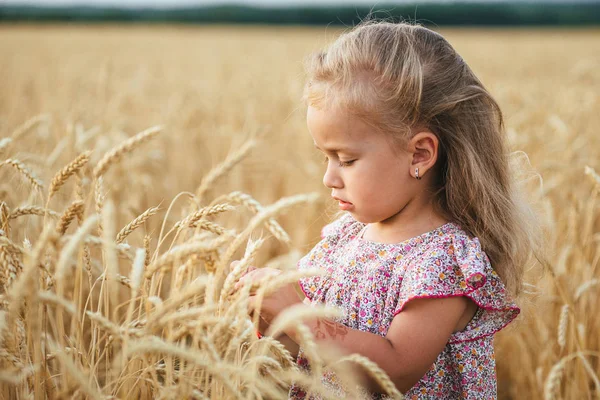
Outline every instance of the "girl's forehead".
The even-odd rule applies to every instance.
[[[370,128],[366,123],[359,118],[349,113],[342,110],[332,109],[320,109],[309,106],[307,113],[307,124],[310,131],[315,134],[343,134],[351,136],[364,135]]]

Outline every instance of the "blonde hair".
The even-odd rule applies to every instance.
[[[303,98],[306,104],[318,107],[339,108],[359,117],[377,131],[388,133],[402,142],[406,142],[416,127],[425,127],[437,136],[439,141],[439,155],[435,170],[436,180],[433,190],[434,206],[445,218],[458,224],[469,234],[478,238],[492,265],[514,296],[519,294],[525,265],[533,253],[537,256],[539,230],[533,212],[520,196],[511,174],[502,113],[498,104],[465,62],[444,37],[429,29],[415,24],[370,20],[365,20],[351,30],[344,33],[324,51],[312,54],[305,62],[307,80]]]

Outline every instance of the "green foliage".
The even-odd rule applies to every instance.
[[[99,22],[109,21],[126,22],[222,23],[263,24],[342,25],[350,26],[357,23],[371,12],[374,16],[391,18],[395,20],[415,20],[425,25],[509,26],[522,25],[600,25],[600,3],[583,2],[578,4],[541,4],[512,1],[514,2],[477,4],[471,3],[443,3],[387,5],[380,5],[378,10],[372,10],[368,7],[310,7],[264,8],[233,5],[172,8],[168,9],[99,7],[44,7],[22,6],[0,6],[0,21],[66,21]]]

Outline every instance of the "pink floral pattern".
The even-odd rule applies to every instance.
[[[503,283],[492,267],[477,238],[471,238],[456,224],[452,222],[401,243],[389,244],[371,242],[360,237],[359,233],[365,226],[347,213],[322,229],[322,239],[298,264],[298,269],[323,268],[328,272],[324,275],[300,279],[300,286],[313,304],[324,304],[341,308],[346,312],[339,321],[350,328],[385,336],[394,316],[400,312],[408,301],[418,298],[467,296],[480,306],[475,315],[463,331],[453,333],[445,348],[423,378],[404,395],[408,399],[496,399],[496,380],[493,335],[518,316],[520,311],[509,296]],[[344,398],[344,392],[333,373],[322,376],[322,382],[337,393],[337,397]],[[304,399],[308,396],[301,387],[292,384],[289,394],[289,399]],[[301,369],[310,371],[310,366],[301,347],[296,361]],[[367,399],[384,399],[389,397],[382,394],[367,394]],[[310,399],[320,399],[315,394]]]

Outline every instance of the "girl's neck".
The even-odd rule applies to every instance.
[[[430,203],[427,207],[419,207],[413,210],[408,206],[390,218],[383,221],[368,224],[363,234],[363,238],[370,241],[382,243],[400,243],[440,227],[451,221],[449,221],[435,211]]]

